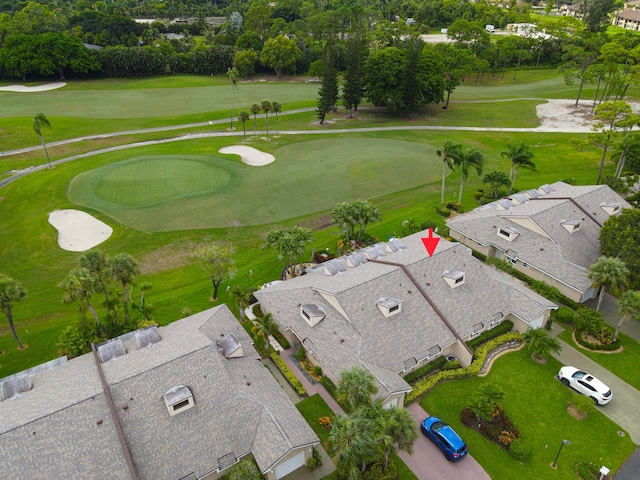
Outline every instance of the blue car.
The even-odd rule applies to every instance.
[[[468,452],[468,447],[456,432],[447,424],[436,417],[432,416],[425,419],[421,424],[421,429],[422,433],[438,446],[448,460],[455,462],[461,460]]]

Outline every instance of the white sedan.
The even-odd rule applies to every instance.
[[[565,385],[571,387],[580,393],[590,397],[597,405],[604,405],[610,402],[613,396],[610,388],[601,381],[593,376],[572,366],[563,366],[558,373],[558,379]]]

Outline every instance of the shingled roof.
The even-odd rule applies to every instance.
[[[162,340],[139,349],[133,333],[121,337],[127,354],[101,364],[138,479],[174,480],[192,473],[199,478],[219,468],[225,468],[250,452],[264,473],[293,449],[317,443],[317,437],[260,361],[258,354],[250,347],[252,340],[224,305],[200,313],[157,329]],[[0,455],[3,459],[3,474],[8,478],[59,479],[121,479],[130,478],[99,379],[93,353],[70,360],[65,364],[32,377],[33,389],[16,397],[0,402]],[[175,386],[186,386],[193,396],[195,406],[172,416],[168,414],[163,395]],[[241,358],[225,358],[216,343],[230,333],[245,347]]]
[[[350,262],[348,255],[332,261],[343,263],[344,270],[332,275],[319,266],[305,275],[261,289],[254,294],[283,330],[291,330],[335,378],[339,378],[340,372],[354,365],[364,366],[377,376],[381,397],[408,391],[410,387],[399,374],[404,368],[426,358],[435,358],[441,350],[455,343],[458,337],[472,333],[479,322],[486,324],[511,313],[529,324],[555,305],[509,277],[475,259],[468,247],[441,239],[433,256],[429,257],[421,240],[427,232],[420,232],[400,240],[405,248],[395,249],[383,242],[372,249],[377,253],[366,262]],[[314,326],[305,321],[299,310],[303,304],[316,304],[326,312],[325,318]],[[453,290],[441,276],[445,270],[465,271],[465,283]],[[392,298],[401,301],[401,309],[392,315],[385,315],[378,307],[380,298]],[[453,327],[449,328],[409,277],[414,278]]]
[[[594,186],[572,186],[562,182],[551,184],[549,189],[537,189],[537,198],[530,198],[524,203],[520,203],[524,194],[518,194],[519,201],[511,201],[511,208],[504,210],[498,202],[488,204],[452,218],[446,222],[449,227],[483,246],[493,245],[506,253],[509,257],[518,259],[580,292],[584,292],[592,286],[587,276],[588,267],[599,257],[599,234],[601,227],[609,216],[602,204],[617,204],[623,209],[631,206],[606,185]],[[510,240],[498,234],[498,229],[514,229],[519,233],[516,239]],[[572,231],[564,226],[571,224],[580,224]]]

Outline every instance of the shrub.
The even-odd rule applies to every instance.
[[[314,469],[318,466],[316,459],[312,457],[307,460],[306,466],[309,471],[313,470]]]
[[[374,463],[364,472],[362,476],[363,480],[395,480],[398,478],[397,469],[395,462],[391,459],[389,459],[386,469],[383,469],[382,459]]]
[[[512,432],[507,430],[503,430],[498,437],[499,442],[504,445],[509,447],[516,439],[516,435]]]
[[[247,456],[231,467],[225,477],[228,480],[262,480],[263,477],[256,463],[252,456]]]
[[[421,379],[425,377],[430,373],[442,367],[442,366],[446,361],[446,357],[438,357],[438,358],[415,370],[406,375],[404,379],[407,383],[412,384]]]
[[[519,461],[523,461],[527,459],[531,454],[531,448],[528,442],[521,438],[519,438],[512,441],[509,446],[509,451],[512,457]]]
[[[314,366],[313,369],[314,376],[315,375],[320,377],[321,375],[322,377],[322,368],[318,366]]]
[[[274,337],[282,347],[282,348],[286,350],[290,348],[290,344],[286,338],[278,331],[271,333]]]
[[[312,447],[312,454],[317,463],[317,465],[322,465],[322,459],[319,451],[314,447]]]
[[[590,348],[609,350],[618,348],[617,342],[613,344],[613,338],[616,330],[605,322],[601,313],[587,308],[580,308],[575,318],[576,324],[576,339],[581,344]],[[587,341],[581,338],[582,331],[598,339],[604,345],[595,344]],[[607,347],[610,345],[617,345],[614,347]]]
[[[490,330],[484,332],[477,337],[465,343],[470,347],[473,350],[483,343],[491,339],[508,332],[512,330],[513,326],[513,322],[506,320]]]
[[[336,387],[334,383],[327,377],[322,375],[321,379],[321,383],[328,392],[334,399],[336,396]]]
[[[302,384],[295,375],[286,364],[282,358],[276,353],[271,353],[271,357],[274,362],[279,369],[295,390],[301,395],[306,395],[306,390]]]
[[[423,395],[441,381],[457,379],[469,378],[478,374],[481,368],[487,354],[500,345],[514,341],[523,341],[524,335],[518,332],[509,332],[486,342],[475,350],[473,362],[467,367],[454,370],[442,371],[417,382],[413,385],[413,389],[405,398],[405,405],[412,403]]]
[[[441,207],[437,206],[436,205],[435,210],[439,215],[440,215],[446,218],[450,216],[451,211],[446,209],[442,209]]]
[[[306,353],[305,349],[301,347],[295,352],[294,356],[298,361],[302,361],[306,359]]]
[[[565,325],[569,325],[573,324],[575,316],[574,310],[567,306],[563,306],[554,312],[553,316],[557,322],[561,323]]]
[[[460,362],[456,360],[454,361],[447,361],[443,364],[442,369],[445,370],[453,370],[459,368],[460,368]]]
[[[431,220],[426,220],[420,224],[420,229],[423,230],[428,230],[426,229],[431,228],[435,231],[438,228],[436,222]]]

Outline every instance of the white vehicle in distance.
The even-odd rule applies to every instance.
[[[610,388],[601,381],[590,374],[580,370],[572,366],[563,366],[558,373],[558,379],[565,385],[571,387],[580,393],[590,397],[597,405],[604,405],[610,402],[613,396]]]

